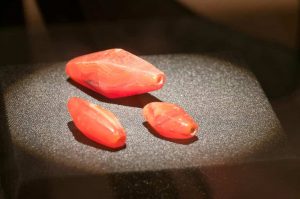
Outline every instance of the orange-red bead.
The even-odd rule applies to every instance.
[[[115,98],[128,96],[145,93],[159,89],[162,87],[165,81],[165,77],[164,73],[151,64],[140,58],[122,49],[111,49],[81,56],[73,59],[67,63],[66,70],[67,75],[76,82],[109,98]]]
[[[98,143],[106,146],[112,148],[117,148],[121,147],[125,145],[126,137],[125,131],[118,120],[114,114],[107,110],[101,107],[91,103],[85,100],[75,97],[68,100],[68,109],[71,116],[75,125],[85,136],[94,141]]]
[[[155,131],[162,136],[173,139],[186,139],[194,137],[198,129],[198,125],[197,124],[188,113],[187,113],[180,107],[174,104],[162,102],[153,102],[146,105],[143,109],[143,114],[146,120]]]

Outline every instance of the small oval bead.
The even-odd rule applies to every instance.
[[[117,148],[122,147],[125,143],[126,139],[126,135],[124,130],[120,123],[116,117],[113,113],[101,107],[82,99],[77,97],[74,97],[68,100],[68,110],[72,118],[75,125],[85,136],[94,141],[98,143],[106,146],[112,148]]]
[[[198,129],[198,125],[197,124],[188,113],[185,112],[182,108],[177,105],[169,103],[163,102],[153,102],[146,105],[143,109],[143,114],[146,120],[155,131],[162,136],[173,139],[188,139],[194,137]]]

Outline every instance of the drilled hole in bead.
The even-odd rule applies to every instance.
[[[194,136],[196,134],[197,130],[198,129],[194,127],[193,126],[190,130],[192,136]]]
[[[157,85],[158,84],[163,84],[164,78],[164,76],[162,75],[158,75],[156,78]]]

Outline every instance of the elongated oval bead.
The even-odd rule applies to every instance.
[[[192,138],[196,134],[198,127],[197,123],[193,120],[191,116],[187,113],[180,107],[174,104],[163,102],[153,102],[146,105],[143,109],[143,114],[146,120],[155,131],[162,136],[169,138],[176,139],[185,139]]]
[[[148,92],[159,89],[162,87],[165,81],[165,77],[164,73],[151,64],[140,58],[122,49],[111,49],[81,56],[73,59],[67,63],[66,70],[67,75],[76,82],[109,98],[115,98],[129,96]]]
[[[120,123],[116,117],[113,113],[103,108],[80,98],[74,97],[68,100],[68,109],[71,116],[75,125],[85,136],[94,141],[101,144],[111,148],[117,148],[122,147],[125,143],[126,139],[126,135],[124,130]]]

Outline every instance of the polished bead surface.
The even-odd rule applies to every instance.
[[[163,102],[153,102],[146,105],[143,109],[143,114],[146,120],[155,131],[162,136],[173,139],[188,139],[194,137],[198,129],[198,125],[188,113],[184,111],[184,109],[174,104]]]
[[[99,106],[77,97],[72,97],[74,98],[69,99],[67,106],[68,106],[68,110],[72,118],[75,125],[85,136],[94,141],[105,146],[112,148],[117,148],[121,147],[125,145],[126,137],[125,131],[116,117],[113,113]]]
[[[88,88],[109,98],[114,98],[123,97],[145,93],[159,89],[162,87],[165,81],[165,74],[154,66],[146,61],[122,49],[111,49],[81,56],[73,59],[68,62],[66,66],[66,72],[69,77],[78,83]]]

